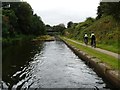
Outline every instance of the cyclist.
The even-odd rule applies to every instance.
[[[87,46],[88,42],[88,37],[87,33],[85,33],[84,38],[84,42]]]
[[[96,38],[93,32],[91,34],[91,45],[92,47],[96,47]]]

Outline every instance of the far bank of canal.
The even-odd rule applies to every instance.
[[[29,42],[20,43],[16,45],[3,49],[2,71],[3,74],[2,79],[3,77],[2,84],[3,88],[28,88],[26,89],[33,88],[105,88],[110,89],[113,87],[96,74],[93,70],[93,69],[87,66],[84,61],[83,61],[76,55],[61,41],[52,41],[50,42],[41,42],[37,43]]]

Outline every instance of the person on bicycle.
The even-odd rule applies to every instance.
[[[91,45],[92,47],[96,47],[96,38],[93,32],[91,34]]]
[[[84,42],[87,46],[88,42],[88,37],[87,33],[85,33],[84,38]]]

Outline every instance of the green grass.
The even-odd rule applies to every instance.
[[[39,36],[35,39],[33,40],[44,40],[42,41],[47,40],[53,40],[54,37],[49,35],[41,35],[43,36]]]
[[[114,69],[118,70],[119,66],[120,68],[119,64],[120,66],[120,61],[118,59],[113,57],[106,54],[100,53],[102,52],[97,51],[85,46],[78,44],[67,39],[62,37],[62,39],[63,39],[68,43],[74,46],[82,51],[86,52],[86,53],[99,59],[103,62],[110,66],[113,70]]]
[[[114,45],[112,44],[110,45],[101,43],[97,43],[96,47],[97,46],[99,48],[103,49],[116,53],[120,54],[120,52],[118,48],[118,45],[114,43]],[[77,40],[73,38],[70,38],[73,40],[81,43],[85,43],[81,40]],[[90,41],[89,44],[90,46]]]
[[[120,52],[118,50],[117,46],[109,45],[101,44],[97,44],[97,47],[100,48],[113,52],[118,53],[120,54]]]

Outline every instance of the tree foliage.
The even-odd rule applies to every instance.
[[[30,24],[31,28],[31,34],[38,35],[40,35],[45,34],[46,30],[45,32],[45,26],[43,22],[42,22],[40,17],[35,14],[35,15],[32,16],[31,25]]]
[[[12,37],[16,35],[15,34],[14,28],[18,27],[17,26],[17,17],[14,12],[13,10],[4,10],[3,13],[4,17],[3,15],[3,25],[2,23],[3,27],[3,36],[4,36],[8,37],[5,35],[8,35]]]
[[[8,36],[12,37],[11,36],[13,37],[18,34],[23,34],[28,35],[32,34],[33,35],[40,35],[45,34],[45,26],[42,20],[41,21],[41,17],[40,17],[35,14],[33,14],[33,11],[30,5],[26,2],[17,2],[15,3],[11,2],[7,2],[6,4],[6,2],[2,4],[3,10],[2,9],[3,16],[2,14],[3,20],[2,28],[3,37],[10,37]]]
[[[98,14],[97,19],[100,19],[102,16],[111,15],[117,20],[120,19],[120,2],[101,2],[99,7],[98,5],[97,14]]]
[[[69,23],[68,21],[67,28],[70,28],[73,24],[73,22],[71,20]]]
[[[31,21],[32,17],[31,19],[32,15],[32,10],[31,6],[27,3],[25,2],[21,2],[23,3],[20,3],[18,8],[17,9],[16,14],[18,17],[18,21],[19,27],[21,30],[23,34],[29,34],[30,30],[30,25]]]
[[[61,24],[54,26],[53,27],[53,31],[60,32],[58,33],[63,34],[65,29],[65,25],[61,23]]]

